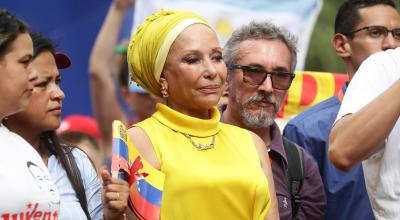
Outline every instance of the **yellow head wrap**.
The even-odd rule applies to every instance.
[[[184,29],[192,24],[199,23],[208,25],[207,21],[200,16],[194,13],[185,11],[173,10],[160,10],[147,18],[137,29],[130,42],[127,54],[129,68],[131,75],[131,79],[151,93],[162,98],[161,90],[161,86],[159,82],[160,76],[164,66],[170,48],[174,41]]]

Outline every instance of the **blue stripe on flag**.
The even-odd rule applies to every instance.
[[[153,186],[144,179],[141,179],[136,182],[137,190],[143,198],[147,201],[152,204],[160,207],[161,205],[162,191],[161,191]]]
[[[122,139],[118,138],[113,138],[113,154],[119,155],[124,158],[128,161],[128,147],[124,141]]]

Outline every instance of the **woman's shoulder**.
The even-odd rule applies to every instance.
[[[64,147],[64,151],[67,155],[67,158],[70,152],[82,176],[82,178],[84,178],[88,176],[90,177],[94,175],[97,175],[96,169],[92,161],[86,153],[81,149],[77,146],[71,146],[63,144],[62,145],[63,149]]]
[[[78,175],[75,176],[81,179],[82,183],[87,199],[89,212],[91,213],[92,219],[97,219],[102,216],[101,193],[101,185],[100,180],[97,175],[96,169],[89,156],[81,149],[77,146],[72,146],[64,145],[62,146],[67,154],[70,152],[76,164],[76,168],[78,169]],[[74,168],[72,170],[74,173]]]
[[[157,157],[157,152],[154,148],[153,144],[151,140],[151,136],[160,131],[156,129],[152,130],[153,129],[146,129],[146,127],[141,126],[140,127],[141,123],[146,121],[149,119],[146,119],[146,120],[132,126],[128,129],[128,134],[134,147],[138,150],[139,154],[145,158],[152,166],[158,169],[160,169],[160,158],[159,153]],[[153,132],[155,133],[150,133]]]
[[[73,146],[68,144],[60,143],[60,145],[64,153],[68,156],[70,154],[72,154],[73,155],[75,160],[78,161],[84,161],[88,160],[90,163],[90,160],[87,154],[81,149],[77,146]]]
[[[83,150],[78,147],[74,147],[72,150],[72,154],[81,172],[91,172],[89,173],[95,172],[96,174],[96,169],[94,164],[92,160],[90,158]]]
[[[77,147],[72,147],[64,144],[60,144],[63,150],[66,155],[67,159],[71,161],[71,165],[65,165],[68,166],[73,170],[71,171],[76,173],[73,163],[76,165],[76,169],[78,169],[79,175],[82,179],[85,186],[90,183],[97,179],[97,173],[95,168],[86,153]],[[59,157],[53,155],[49,157],[48,168],[51,174],[53,179],[64,179],[64,180],[68,179],[66,170]]]
[[[72,154],[77,161],[86,163],[91,163],[91,161],[89,157],[83,150],[78,147],[73,147],[72,151],[71,149]]]

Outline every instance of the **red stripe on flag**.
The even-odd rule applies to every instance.
[[[348,79],[348,75],[346,74],[342,74],[334,73],[333,76],[334,74],[335,86],[335,94],[339,94],[338,93],[341,89],[343,85]]]
[[[113,154],[112,157],[112,165],[111,170],[119,171],[121,169],[125,170],[128,174],[129,172],[128,161],[123,157],[119,155]]]
[[[137,190],[135,184],[133,184],[130,191],[130,203],[133,208],[134,208],[134,212],[142,219],[147,220],[159,220],[160,214],[160,207],[154,205],[146,201],[140,194]]]
[[[301,95],[300,104],[301,106],[305,106],[309,105],[315,100],[317,93],[318,89],[317,86],[317,82],[313,76],[306,73],[304,73],[303,76],[303,83]]]

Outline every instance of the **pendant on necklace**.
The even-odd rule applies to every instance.
[[[213,137],[212,138],[211,143],[207,144],[195,143],[192,138],[192,136],[188,134],[182,133],[191,143],[191,144],[199,150],[207,150],[213,148],[214,148],[215,142],[215,138],[216,134],[211,136]]]

